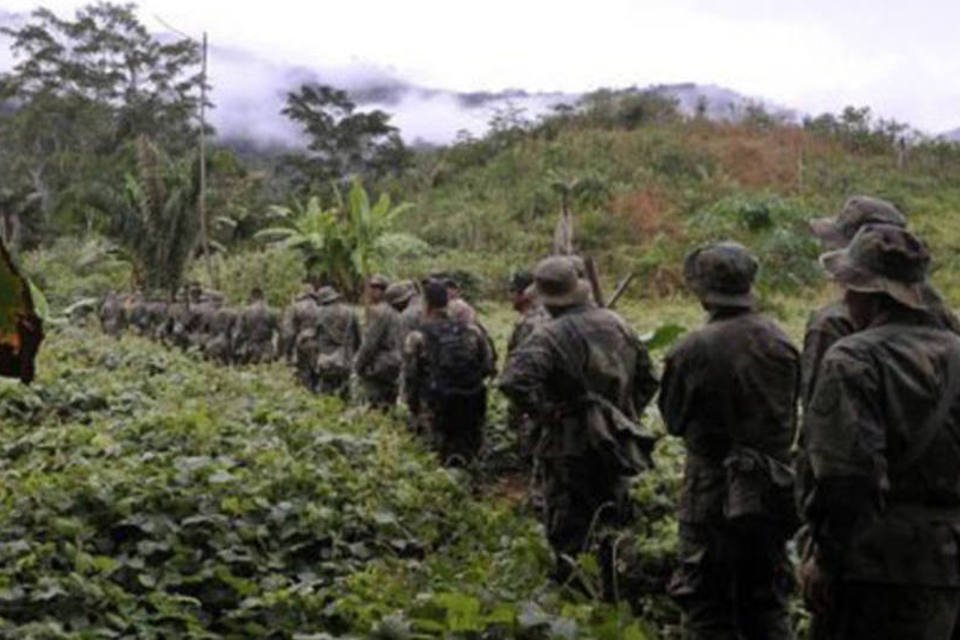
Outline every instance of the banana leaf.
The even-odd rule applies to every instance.
[[[43,338],[43,325],[34,303],[30,284],[26,278],[21,275],[14,265],[11,256],[0,241],[0,377],[18,378],[25,383],[29,383],[33,380],[35,372],[35,358]]]

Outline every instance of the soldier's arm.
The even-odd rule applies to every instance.
[[[829,572],[838,572],[857,523],[875,517],[881,497],[881,487],[886,484],[884,451],[886,447],[886,433],[879,401],[878,388],[871,368],[853,358],[831,353],[826,359],[804,421],[804,434],[813,475],[812,486],[806,498],[805,515],[811,529],[818,564]]]
[[[808,406],[812,398],[822,361],[831,346],[850,333],[849,328],[844,327],[840,320],[836,320],[811,318],[804,336],[803,350],[801,356],[801,398],[804,406]]]
[[[416,414],[420,411],[423,377],[423,358],[424,336],[420,331],[413,331],[407,335],[403,348],[403,382],[405,401],[411,413]]]
[[[378,313],[372,317],[369,325],[363,335],[359,348],[356,353],[354,364],[354,371],[361,372],[369,365],[381,344],[387,331],[388,327],[387,318],[383,315]]]
[[[638,415],[641,414],[656,394],[660,384],[653,361],[645,345],[637,338],[636,342],[638,351],[636,361],[634,387],[634,402]]]
[[[549,339],[545,332],[536,330],[517,350],[509,360],[497,384],[499,389],[522,410],[534,416],[541,416],[556,408],[550,406],[547,388],[550,377],[556,366],[555,355],[549,344]]]
[[[668,433],[682,438],[691,419],[691,412],[699,405],[698,390],[698,382],[696,378],[697,364],[688,339],[673,349],[666,358],[660,385],[660,394],[658,400],[658,406]]]
[[[351,309],[349,312],[350,316],[347,328],[346,342],[345,346],[347,353],[348,362],[352,360],[360,344],[361,337],[358,314]]]

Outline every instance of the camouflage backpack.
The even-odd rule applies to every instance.
[[[426,324],[420,328],[424,335],[430,365],[428,378],[427,393],[432,400],[439,401],[452,396],[473,395],[483,388],[484,373],[479,362],[480,358],[478,341],[468,324],[450,320],[443,320]]]

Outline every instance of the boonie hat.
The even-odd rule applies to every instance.
[[[834,217],[814,219],[809,224],[812,233],[822,241],[828,249],[839,249],[845,247],[853,238],[861,227],[867,224],[887,224],[905,228],[907,224],[905,216],[891,203],[885,200],[863,195],[857,195],[848,199],[839,213]]]
[[[893,225],[868,225],[860,229],[846,249],[826,253],[820,257],[820,262],[834,280],[846,289],[870,293],[884,293],[906,306],[917,309],[926,309],[931,301],[926,279],[930,261],[930,254],[924,242],[902,227]]]
[[[537,295],[541,303],[547,306],[560,307],[584,304],[589,300],[590,294],[587,283],[579,278],[575,266],[569,258],[564,256],[555,256],[545,259],[538,264],[535,270],[534,279]]]
[[[755,298],[751,291],[759,266],[758,262],[743,245],[729,240],[697,248],[686,257],[684,265],[684,278],[689,288],[705,303],[718,306],[731,307],[752,307],[755,303]]]

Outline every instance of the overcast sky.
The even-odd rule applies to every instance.
[[[600,87],[682,82],[713,83],[807,112],[837,111],[847,104],[870,105],[878,114],[903,120],[935,133],[960,126],[960,0],[780,0],[586,0],[574,2],[529,0],[323,0],[311,3],[286,0],[252,3],[187,0],[142,0],[140,16],[152,29],[165,30],[155,15],[192,34],[207,30],[214,44],[245,49],[270,61],[321,68],[358,64],[386,68],[402,78],[421,85],[458,90],[496,90],[505,89],[582,91]],[[35,8],[35,1],[0,0],[0,9],[19,12]],[[84,4],[67,0],[52,0],[43,4],[59,12]],[[212,77],[217,87],[244,83],[241,77]],[[9,54],[0,52],[0,67],[9,67]]]

